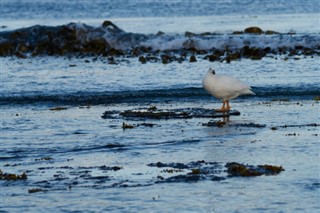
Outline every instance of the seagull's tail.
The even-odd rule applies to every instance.
[[[256,95],[253,91],[249,90],[248,90],[246,94],[251,95]]]
[[[257,94],[253,92],[249,89],[245,91],[245,94],[248,95],[255,95]]]

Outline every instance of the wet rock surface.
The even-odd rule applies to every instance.
[[[118,118],[135,119],[179,119],[202,118],[221,118],[233,116],[238,116],[242,113],[236,110],[232,110],[228,112],[219,112],[212,109],[198,108],[191,108],[169,109],[159,109],[151,110],[147,108],[143,108],[141,109],[137,109],[122,111],[115,111],[117,110],[109,111],[105,111],[101,117],[104,119],[114,119]]]

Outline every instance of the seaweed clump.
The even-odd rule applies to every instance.
[[[281,171],[285,171],[284,170],[282,166],[265,165],[259,165],[257,166],[261,169],[264,169],[266,172],[265,176],[266,175],[276,175],[280,173]]]
[[[280,173],[281,171],[285,171],[284,170],[282,166],[280,166],[266,165],[268,164],[255,166],[250,165],[246,165],[234,162],[230,163],[228,163],[224,166],[227,168],[228,175],[231,177],[248,177],[266,175],[276,175]]]
[[[25,180],[27,179],[27,175],[24,173],[23,173],[20,175],[8,173],[3,173],[1,169],[0,171],[0,180],[14,180],[12,181],[21,180]]]

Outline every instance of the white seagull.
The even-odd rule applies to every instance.
[[[237,79],[230,76],[215,73],[215,70],[214,70],[210,68],[206,74],[203,79],[202,83],[205,90],[213,96],[219,99],[222,99],[223,104],[221,109],[215,110],[218,111],[223,111],[221,112],[229,111],[231,108],[229,104],[229,99],[234,99],[241,95],[255,95],[255,93],[251,91],[252,88],[241,81]]]

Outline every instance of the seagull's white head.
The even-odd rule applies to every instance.
[[[214,76],[216,74],[214,69],[213,69],[210,67],[208,71],[208,73],[212,73]]]

